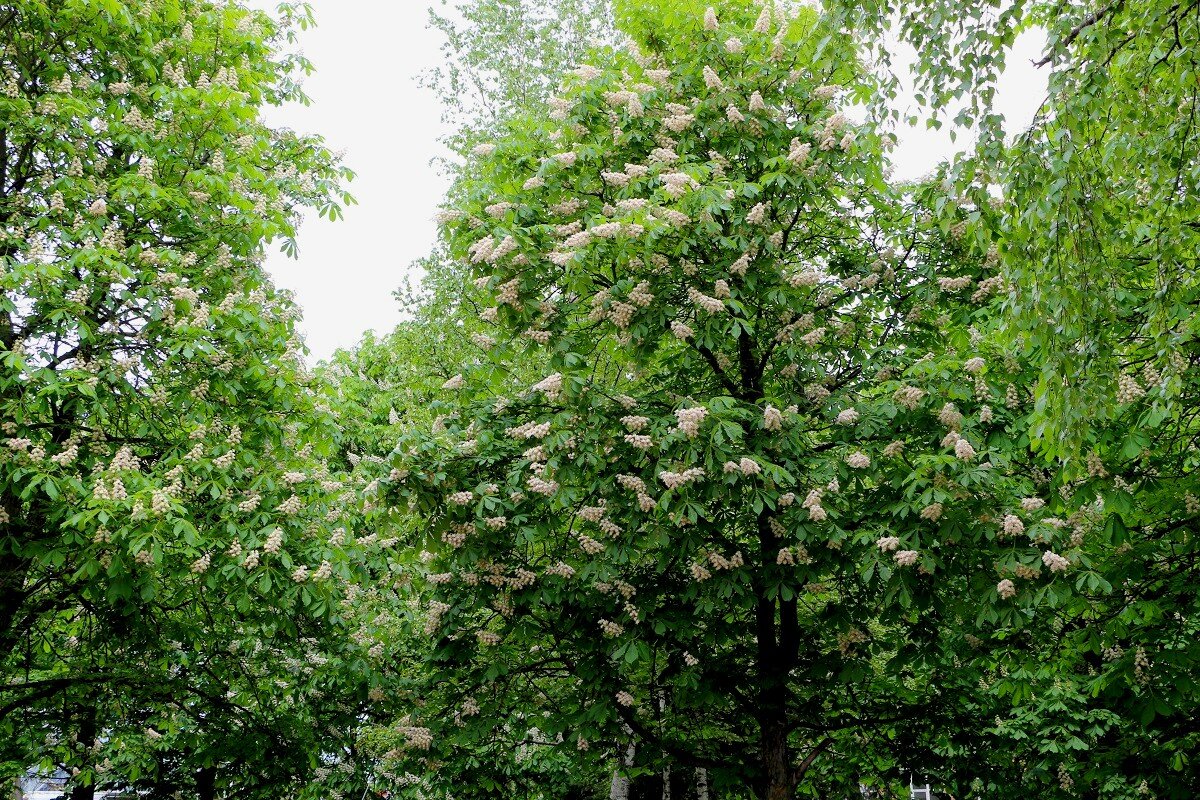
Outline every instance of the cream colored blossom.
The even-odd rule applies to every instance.
[[[843,410],[836,416],[836,422],[841,425],[854,425],[860,420],[860,414],[855,408],[851,407]]]
[[[1051,572],[1063,572],[1070,568],[1070,561],[1062,556],[1047,550],[1043,555],[1042,560],[1043,564],[1049,568]]]

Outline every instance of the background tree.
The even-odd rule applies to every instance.
[[[1196,7],[1189,3],[1157,2],[1057,3],[1023,0],[998,11],[982,5],[964,11],[940,0],[835,4],[840,17],[881,60],[879,104],[884,108],[897,94],[901,78],[890,68],[889,31],[916,48],[916,95],[936,125],[958,107],[954,122],[976,129],[979,143],[954,170],[960,189],[986,209],[989,194],[997,197],[995,213],[982,215],[974,227],[979,238],[997,242],[1015,291],[1007,304],[1022,345],[1036,350],[1043,372],[1037,390],[1043,408],[1037,432],[1046,447],[1065,456],[1080,456],[1089,423],[1121,417],[1122,385],[1149,363],[1158,375],[1177,374],[1194,349],[1189,320],[1197,286],[1190,280],[1195,254],[1196,173],[1191,167],[1200,143],[1196,130],[1195,60],[1189,45],[1198,35]],[[1026,131],[1007,126],[994,101],[1015,37],[1029,30],[1045,33],[1044,52],[1034,65],[1047,73],[1048,93],[1036,119]]]
[[[336,437],[331,412],[316,406],[301,359],[296,309],[260,268],[265,246],[276,240],[293,251],[296,214],[307,206],[337,217],[346,172],[318,139],[270,129],[260,119],[262,107],[302,98],[295,80],[309,65],[284,49],[296,29],[312,22],[304,5],[283,5],[278,19],[229,3],[80,3],[52,1],[0,5],[0,55],[5,75],[0,107],[0,406],[5,438],[0,467],[0,737],[5,773],[20,773],[34,761],[71,770],[78,798],[98,784],[130,784],[150,772],[205,795],[230,782],[303,781],[316,742],[297,743],[289,728],[342,713],[305,704],[316,694],[286,666],[326,638],[351,564],[344,528],[354,517],[358,502],[323,461]],[[284,777],[268,761],[295,770]]]
[[[457,0],[447,14],[430,11],[430,28],[446,37],[442,47],[443,61],[422,76],[423,83],[440,96],[444,109],[443,118],[455,128],[447,143],[456,149],[472,146],[476,138],[498,130],[514,113],[540,106],[554,89],[557,77],[577,62],[590,47],[613,38],[611,0]]]

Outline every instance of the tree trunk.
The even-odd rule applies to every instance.
[[[695,770],[696,778],[696,796],[697,800],[709,800],[709,791],[707,770],[703,768],[698,768]]]
[[[80,708],[79,718],[78,741],[84,747],[87,754],[86,758],[90,758],[92,750],[96,742],[96,713],[94,708]],[[94,800],[95,794],[94,775],[87,779],[86,783],[73,782],[69,796],[71,800]],[[83,767],[92,766],[85,760]]]
[[[661,776],[662,778],[662,785],[661,800],[672,800],[671,773],[670,762],[667,758],[667,755],[664,751],[663,755],[664,761],[664,765]],[[666,702],[665,694],[661,687],[657,690],[659,710],[660,714],[665,714]]]
[[[0,658],[6,658],[15,648],[17,639],[14,629],[26,599],[26,579],[30,565],[29,561],[11,554],[0,556]]]
[[[763,724],[761,729],[762,761],[761,767],[764,777],[764,800],[791,800],[794,792],[794,781],[786,726],[782,725],[782,720],[772,720]]]
[[[630,790],[630,778],[619,769],[613,772],[610,788],[609,800],[629,800]],[[636,749],[635,744],[631,741],[627,748],[623,762],[623,766],[627,769],[633,765]]]
[[[198,800],[215,800],[216,796],[216,771],[215,767],[205,767],[197,771],[196,778],[196,790]]]
[[[796,778],[789,741],[788,709],[790,696],[788,682],[790,673],[797,660],[799,645],[799,632],[796,599],[769,598],[760,586],[755,616],[757,651],[758,709],[756,714],[760,730],[757,793],[760,800],[791,800],[794,794]],[[770,526],[769,513],[765,509],[757,518],[761,565],[765,569],[771,569],[778,546]]]

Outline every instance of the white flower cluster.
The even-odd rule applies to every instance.
[[[761,474],[761,466],[754,459],[747,457],[743,457],[738,461],[727,461],[722,468],[725,474],[736,473],[748,476]]]
[[[531,391],[544,393],[547,398],[552,400],[558,397],[562,390],[563,386],[563,376],[559,373],[553,373],[531,387]]]
[[[284,534],[282,530],[278,527],[272,530],[263,546],[264,553],[275,554],[279,552],[283,544]]]
[[[1123,374],[1118,378],[1118,386],[1116,396],[1117,403],[1122,405],[1134,402],[1143,396],[1145,392],[1136,379],[1129,375]]]
[[[1003,536],[1017,536],[1025,532],[1025,528],[1024,524],[1020,518],[1013,514],[1007,514],[1004,518],[1002,524]]]
[[[666,194],[673,198],[680,198],[690,190],[699,188],[700,184],[691,176],[686,173],[680,172],[664,172],[658,176],[664,187]]]
[[[725,310],[725,304],[717,298],[706,295],[693,287],[689,287],[688,292],[688,296],[690,301],[699,308],[710,314],[715,314],[720,313]]]
[[[666,471],[660,472],[658,476],[668,489],[674,489],[685,485],[691,482],[699,480],[705,476],[705,469],[697,467],[693,467],[678,472]]]
[[[643,512],[647,512],[655,508],[657,504],[653,497],[649,494],[644,482],[641,478],[633,475],[621,474],[616,479],[618,484],[623,488],[636,494],[639,506]]]
[[[1065,572],[1070,566],[1069,560],[1062,556],[1054,553],[1050,551],[1046,551],[1042,557],[1043,564],[1049,568],[1051,572]]]
[[[675,414],[677,421],[677,430],[683,433],[689,438],[694,438],[698,435],[700,426],[708,413],[707,409],[701,406],[696,407],[676,409]]]
[[[860,414],[855,408],[851,407],[843,410],[836,416],[836,422],[841,425],[854,425],[860,420]]]
[[[614,637],[620,636],[624,631],[623,625],[604,619],[599,619],[598,625],[605,636]]]
[[[938,278],[939,288],[943,291],[949,293],[957,293],[969,287],[973,282],[972,278],[968,276],[954,278],[948,277],[942,277]]]
[[[527,480],[527,485],[530,491],[536,494],[547,496],[554,494],[558,489],[558,483],[552,480],[547,480],[537,475],[530,475]]]
[[[404,736],[406,746],[412,748],[425,751],[431,748],[433,741],[432,733],[429,728],[408,726],[402,726],[397,729],[397,732]]]
[[[927,393],[923,390],[919,388],[910,386],[904,386],[893,393],[893,398],[896,403],[910,410],[914,410],[920,403]]]
[[[871,461],[867,455],[860,451],[856,451],[845,458],[845,463],[852,468],[857,469],[862,469],[870,466]]]
[[[801,506],[808,511],[811,520],[817,522],[823,521],[827,518],[827,514],[822,505],[823,491],[820,489],[811,489]]]
[[[506,428],[506,434],[509,438],[518,439],[524,439],[545,438],[550,432],[551,423],[549,421],[541,423],[528,422],[518,426]]]

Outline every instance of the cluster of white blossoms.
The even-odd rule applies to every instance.
[[[658,477],[668,489],[675,489],[703,478],[705,474],[705,469],[697,467],[693,467],[678,472],[668,471],[663,471],[659,473]]]
[[[817,522],[823,521],[827,518],[827,514],[821,503],[823,496],[823,490],[819,489],[811,489],[802,504],[802,508],[804,508],[808,511],[810,519]]]
[[[952,430],[959,430],[964,420],[963,415],[954,404],[949,402],[944,404],[938,415],[938,420],[944,425]]]
[[[862,469],[870,466],[871,462],[870,458],[864,453],[860,451],[856,451],[846,456],[845,463],[852,468],[857,469]]]
[[[1051,572],[1064,572],[1069,569],[1070,565],[1069,560],[1062,556],[1047,550],[1042,557],[1042,561],[1045,566],[1049,568]]]
[[[708,413],[707,409],[702,406],[696,406],[694,407],[677,409],[675,412],[677,423],[676,429],[684,434],[689,438],[693,438],[698,435],[700,426]]]
[[[1134,402],[1145,395],[1145,391],[1134,377],[1126,374],[1121,374],[1118,379],[1118,386],[1116,396],[1117,403],[1122,405]]]
[[[264,553],[272,554],[277,554],[282,547],[284,536],[283,530],[277,527],[272,530],[263,546]]]
[[[1017,516],[1013,514],[1007,514],[1004,518],[1002,524],[1002,531],[1004,536],[1017,536],[1025,532],[1025,526],[1022,520]]]
[[[559,373],[553,373],[531,387],[531,391],[543,393],[548,399],[553,400],[559,396],[563,388],[563,376]]]
[[[847,130],[849,119],[840,112],[833,115],[826,120],[822,129],[817,135],[819,149],[826,151],[839,147],[843,150],[849,150],[855,140],[854,130]]]
[[[741,552],[737,550],[731,557],[726,557],[721,554],[714,551],[710,551],[702,555],[714,569],[727,571],[744,566],[744,558]]]
[[[1018,593],[1016,587],[1012,579],[1001,579],[996,588],[998,593],[1002,599],[1010,599]]]
[[[887,536],[879,539],[876,543],[881,552],[894,552],[899,548],[900,542],[900,538],[893,536]]]
[[[1137,647],[1134,657],[1135,679],[1138,683],[1143,685],[1149,682],[1149,671],[1151,666],[1151,662],[1143,647]],[[1146,786],[1144,780],[1142,786]],[[1143,790],[1141,794],[1147,794]]]
[[[920,511],[919,516],[923,519],[935,522],[939,520],[943,514],[944,509],[943,504],[939,502],[935,502],[925,507]]]
[[[719,299],[707,295],[692,287],[688,287],[688,296],[690,301],[699,308],[708,313],[713,314],[722,313],[725,309],[725,303]]]
[[[909,386],[904,386],[894,392],[893,398],[896,403],[910,410],[915,410],[927,393],[920,388]]]
[[[405,746],[419,750],[426,751],[431,748],[433,741],[432,733],[430,728],[409,726],[401,726],[396,729],[397,732],[405,737]]]
[[[551,423],[549,421],[541,423],[528,422],[518,426],[510,427],[506,429],[506,434],[509,438],[518,439],[539,439],[544,438],[550,434]]]
[[[277,506],[277,510],[286,515],[293,515],[298,513],[303,507],[303,501],[296,495],[292,495]]]
[[[1040,498],[1034,497],[1027,497],[1020,500],[1020,505],[1023,510],[1029,513],[1035,512],[1041,509],[1045,506],[1045,501]]]
[[[463,388],[465,385],[465,379],[461,374],[457,374],[443,383],[441,388],[445,390],[457,390]]]
[[[624,631],[624,627],[618,623],[605,619],[600,619],[597,623],[604,635],[610,637],[616,637],[621,635]]]
[[[685,323],[678,321],[671,321],[670,326],[673,335],[680,340],[686,340],[691,338],[695,335],[693,329]]]
[[[963,276],[961,277],[942,277],[938,278],[939,288],[943,291],[949,293],[957,293],[967,288],[972,285],[973,279],[969,276]]]
[[[749,457],[743,457],[738,461],[728,461],[724,463],[723,468],[724,473],[728,474],[735,473],[747,476],[757,475],[761,473],[761,466],[753,459]]]
[[[915,550],[901,550],[894,553],[894,560],[897,565],[903,567],[908,567],[916,564],[919,559],[919,552]]]
[[[836,422],[841,425],[854,425],[860,420],[860,414],[855,408],[851,407],[843,410],[839,412],[836,418]]]
[[[527,487],[531,492],[545,496],[553,495],[559,488],[556,481],[544,479],[537,475],[530,475],[527,479]]]

